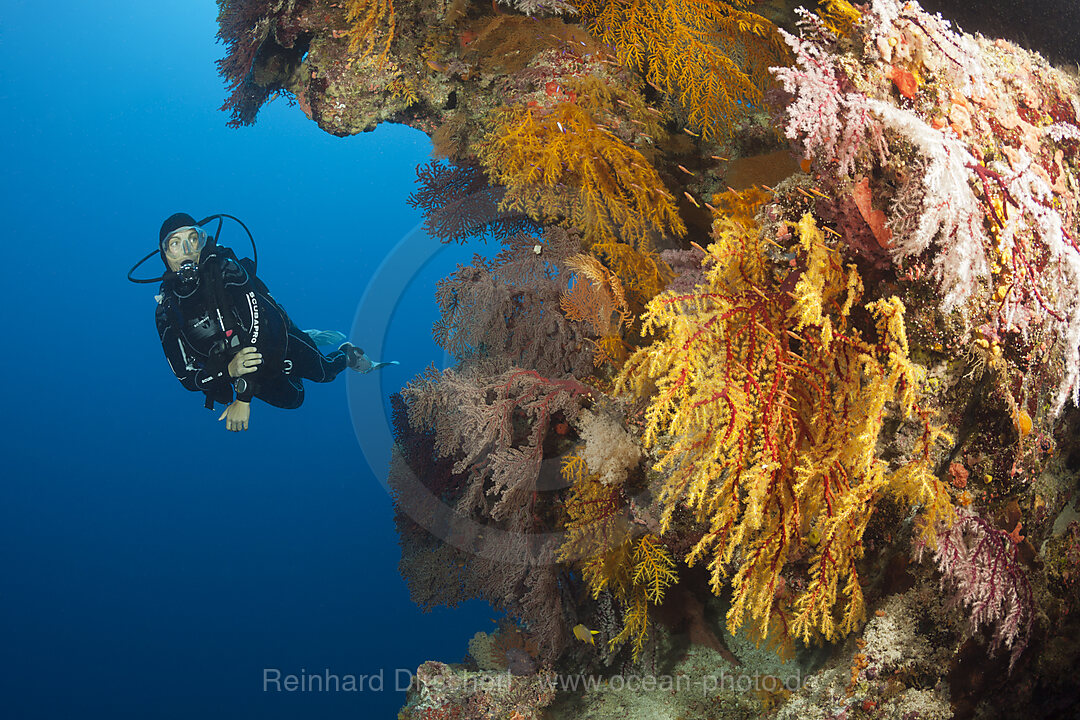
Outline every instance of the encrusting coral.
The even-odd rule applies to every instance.
[[[514,651],[477,638],[471,665],[427,664],[400,718],[641,716],[930,717],[1056,716],[1080,697],[1080,684],[1065,669],[1080,662],[1077,485],[1080,449],[1080,91],[1076,77],[1009,43],[968,35],[913,2],[822,0],[815,11],[786,12],[786,3],[712,0],[406,0],[219,0],[231,125],[251,124],[263,102],[283,95],[328,133],[344,136],[399,121],[430,135],[436,158],[419,169],[413,200],[435,241],[498,243],[438,284],[435,338],[454,358],[454,368],[426,372],[393,398],[396,441],[389,478],[410,594],[425,609],[481,597],[506,614],[498,634]],[[800,684],[749,693],[618,693],[613,680],[629,676],[709,678],[725,673],[772,678],[796,670]],[[441,693],[439,679],[482,677],[513,666],[514,682],[492,692]],[[589,693],[550,684],[575,673],[611,680]]]

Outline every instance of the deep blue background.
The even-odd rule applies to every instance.
[[[155,247],[158,224],[172,212],[234,214],[248,222],[260,246],[260,275],[301,326],[348,330],[366,282],[386,252],[420,220],[404,201],[430,148],[426,136],[390,125],[357,138],[333,139],[281,99],[265,107],[254,127],[231,131],[218,108],[226,94],[213,62],[225,51],[214,43],[216,7],[212,0],[6,0],[0,18],[0,287],[2,407],[0,485],[0,717],[227,718],[393,717],[403,698],[394,692],[326,695],[262,693],[263,667],[290,672],[385,673],[388,692],[397,668],[414,668],[426,658],[458,660],[472,632],[490,626],[488,609],[475,602],[460,610],[422,615],[411,605],[396,566],[399,555],[388,498],[362,458],[346,404],[345,382],[309,386],[305,407],[291,412],[253,404],[251,432],[233,435],[170,375],[153,326],[155,286],[134,286],[123,278],[131,264]],[[471,249],[444,252],[415,280],[396,317],[387,352],[404,363],[385,372],[392,388],[442,356],[430,341],[432,283]],[[242,233],[228,227],[222,241],[246,251]]]

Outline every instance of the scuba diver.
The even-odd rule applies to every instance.
[[[343,333],[299,329],[256,275],[257,252],[252,241],[254,259],[238,259],[232,250],[216,243],[225,217],[237,221],[252,238],[244,223],[229,215],[215,215],[198,222],[185,212],[168,217],[160,228],[158,250],[147,255],[129,271],[128,278],[134,282],[161,282],[155,320],[163,349],[174,374],[187,390],[204,392],[208,410],[216,403],[227,405],[220,418],[230,432],[248,430],[251,398],[256,397],[273,406],[288,409],[298,408],[304,401],[303,378],[322,383],[331,381],[346,368],[365,373],[396,362],[373,362],[361,349],[345,341],[336,350],[325,355],[317,347],[345,340]],[[157,253],[167,268],[161,277],[145,279],[131,277],[137,268]],[[213,237],[202,226],[215,219],[219,222]]]

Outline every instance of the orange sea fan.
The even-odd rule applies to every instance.
[[[562,294],[561,306],[569,318],[576,321],[589,323],[596,334],[605,335],[617,332],[620,326],[629,320],[630,314],[620,279],[591,255],[577,254],[567,259],[563,264],[577,275],[574,285]]]
[[[595,347],[594,362],[597,366],[606,361],[618,362],[625,358],[625,345],[620,334],[621,328],[632,318],[620,279],[594,257],[586,254],[577,254],[567,259],[563,264],[576,275],[573,285],[562,294],[560,301],[561,308],[570,320],[586,323],[600,339],[594,342]]]

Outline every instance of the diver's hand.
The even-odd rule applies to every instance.
[[[236,354],[229,363],[228,368],[229,375],[234,378],[254,372],[257,370],[262,361],[262,357],[255,347],[245,347]]]
[[[248,428],[250,413],[250,403],[237,400],[228,405],[218,420],[226,420],[227,430],[237,432],[242,431],[246,431]]]

